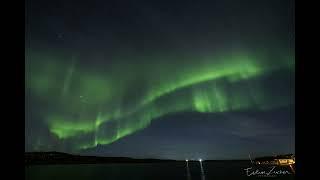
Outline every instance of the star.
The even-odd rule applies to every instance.
[[[59,39],[62,39],[63,37],[63,33],[58,33],[58,35],[57,35]]]

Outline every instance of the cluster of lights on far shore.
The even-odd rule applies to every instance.
[[[202,162],[203,160],[201,158],[197,161]],[[188,162],[190,160],[187,159],[184,161]]]

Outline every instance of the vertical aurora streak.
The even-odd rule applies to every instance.
[[[70,86],[71,80],[75,67],[75,57],[72,57],[71,63],[72,63],[70,68],[68,69],[66,77],[64,81],[63,89],[62,92],[62,96],[65,96],[68,91]]]

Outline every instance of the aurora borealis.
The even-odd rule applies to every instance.
[[[98,7],[94,2],[90,10],[83,12],[84,5],[80,3],[74,10],[70,4],[59,1],[47,6],[43,10],[33,11],[35,7],[43,7],[41,3],[31,0],[27,10],[28,18],[26,27],[25,74],[26,109],[26,149],[33,151],[55,150],[80,153],[102,148],[108,148],[133,136],[146,131],[155,123],[161,123],[163,119],[173,117],[172,122],[174,126],[183,115],[191,113],[195,116],[212,116],[221,115],[234,118],[225,121],[242,128],[243,116],[235,117],[231,114],[246,112],[271,113],[280,109],[294,107],[294,82],[295,64],[293,40],[283,35],[292,31],[290,23],[291,17],[273,18],[274,14],[282,14],[284,9],[291,10],[286,6],[272,2],[264,2],[277,10],[274,6],[279,6],[276,13],[267,8],[262,16],[250,17],[241,8],[237,9],[238,15],[230,16],[229,20],[233,27],[226,30],[223,22],[209,21],[216,16],[221,16],[232,13],[226,8],[222,15],[214,14],[204,4],[192,2],[200,8],[190,12],[193,6],[191,1],[186,5],[181,5],[166,12],[149,10],[156,7],[146,2],[136,3],[129,2],[125,5],[110,2]],[[201,124],[206,122],[221,123],[218,117],[207,121],[195,120],[193,124]],[[260,115],[264,117],[247,123],[264,124],[265,115]],[[165,127],[157,137],[167,137]],[[123,155],[121,148],[115,148],[117,152],[110,155]],[[289,116],[284,118],[290,124],[295,121]],[[208,6],[218,9],[219,3]],[[196,28],[192,25],[201,19]],[[231,8],[229,3],[220,5]],[[190,19],[178,19],[187,15]],[[127,141],[128,147],[135,146]],[[179,134],[180,128],[174,130]],[[175,152],[179,155],[179,147]],[[181,13],[178,9],[185,9]],[[102,155],[109,154],[102,151]],[[247,25],[254,22],[258,24]],[[289,147],[293,145],[290,140]],[[264,21],[258,20],[265,17]],[[255,5],[259,9],[261,5]],[[173,12],[178,13],[174,17]]]

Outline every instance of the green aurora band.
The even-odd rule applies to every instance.
[[[268,59],[263,56],[244,52],[244,51],[228,53],[221,55],[211,54],[200,57],[196,56],[183,57],[175,56],[141,56],[143,64],[130,64],[127,57],[116,58],[108,65],[82,65],[76,56],[69,57],[52,53],[44,53],[29,50],[26,54],[26,80],[25,87],[28,100],[35,99],[39,102],[48,106],[50,110],[44,110],[39,113],[50,131],[62,143],[70,144],[75,151],[94,147],[98,145],[107,145],[135,132],[150,126],[151,121],[168,114],[189,111],[204,113],[215,113],[251,109],[264,110],[290,104],[290,96],[280,96],[275,99],[259,80],[281,70],[293,72],[295,63],[294,56],[283,55],[276,63],[268,63]],[[175,59],[182,59],[177,64]],[[157,59],[149,62],[148,59]],[[77,139],[82,141],[73,141]]]

